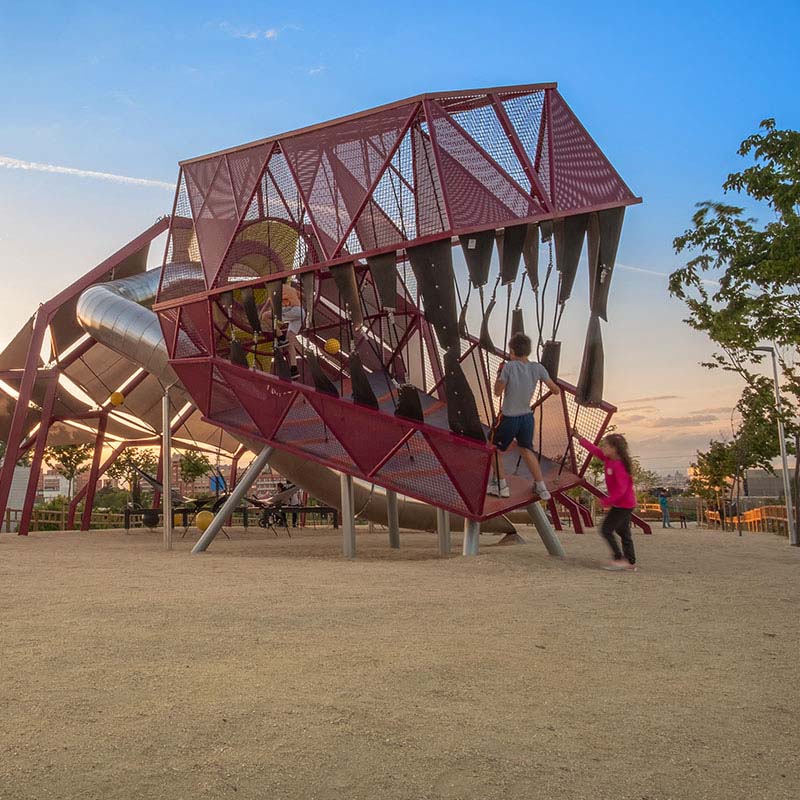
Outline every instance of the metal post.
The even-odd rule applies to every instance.
[[[798,540],[794,517],[788,466],[788,462],[785,438],[785,433],[782,416],[782,405],[779,384],[779,377],[776,352],[774,347],[757,347],[755,351],[767,352],[771,354],[775,388],[776,408],[778,419],[778,429],[780,453],[782,462],[783,480],[787,518],[787,527],[790,545],[798,547]]]
[[[355,535],[354,503],[353,492],[353,480],[351,476],[341,472],[340,478],[341,488],[341,500],[343,543],[343,554],[345,558],[354,558],[356,546]]]
[[[450,516],[448,511],[437,507],[437,523],[438,545],[438,552],[440,556],[446,556],[450,554],[451,545],[450,530]]]
[[[389,534],[389,543],[391,548],[396,549],[400,549],[399,514],[397,492],[386,489],[386,495],[387,522]]]
[[[549,521],[545,512],[539,502],[534,502],[525,507],[549,554],[553,556],[562,557],[566,555],[562,545]]]
[[[465,518],[464,525],[464,531],[462,555],[467,556],[478,556],[479,550],[480,522]]]
[[[162,400],[162,440],[161,453],[164,466],[162,484],[162,507],[163,541],[165,550],[172,550],[173,525],[171,488],[172,474],[171,449],[171,422],[169,392],[169,387],[164,392]]]
[[[274,450],[271,446],[265,446],[249,466],[225,502],[216,514],[212,522],[192,549],[193,554],[204,552],[222,528],[223,524],[236,509],[267,463]]]

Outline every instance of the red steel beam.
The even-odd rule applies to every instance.
[[[99,479],[99,469],[108,417],[108,411],[101,413],[97,430],[91,468],[87,486],[86,497],[81,522],[81,532],[90,530],[91,518],[96,490],[96,486]]]
[[[44,397],[39,429],[36,436],[29,477],[18,530],[18,535],[28,535],[38,486],[38,481],[41,470],[52,414],[53,405],[55,400],[57,385],[57,377],[52,377],[48,382]]]

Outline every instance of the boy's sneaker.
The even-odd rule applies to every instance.
[[[547,501],[547,500],[551,499],[551,495],[546,485],[543,481],[537,481],[533,487],[533,493],[537,494],[541,500]]]
[[[506,498],[510,496],[510,490],[506,480],[499,481],[495,480],[491,480],[487,487],[487,494],[493,496]]]
[[[290,369],[290,374],[292,379],[295,379],[299,377],[299,370],[297,366],[291,366]]]

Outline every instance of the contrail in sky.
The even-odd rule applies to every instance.
[[[617,263],[616,267],[625,271],[635,272],[655,276],[661,277],[665,279],[669,279],[669,274],[654,270]],[[711,286],[720,287],[720,285],[718,281],[711,279],[701,279],[701,283]]]
[[[125,184],[143,186],[151,186],[165,189],[174,190],[174,184],[163,181],[142,178],[138,178],[110,173],[66,167],[57,165],[26,161],[18,159],[0,155],[0,167],[9,169],[13,169],[61,174]]]

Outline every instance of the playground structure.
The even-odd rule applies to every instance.
[[[169,386],[172,402],[183,409],[169,421],[176,434],[189,418],[202,428],[205,441],[226,441],[226,454],[237,460],[246,448],[263,454],[272,466],[331,505],[349,504],[367,518],[396,525],[442,529],[444,512],[500,532],[514,531],[504,514],[533,504],[532,480],[514,447],[502,456],[487,440],[500,408],[490,389],[505,354],[491,339],[500,318],[503,346],[510,332],[528,328],[540,359],[558,379],[559,323],[575,281],[584,242],[588,241],[590,303],[583,362],[577,387],[560,380],[561,396],[545,392],[535,399],[536,445],[549,490],[581,526],[587,517],[564,492],[579,485],[598,493],[584,478],[590,456],[568,435],[576,423],[589,440],[598,441],[615,409],[602,400],[602,329],[625,207],[638,202],[551,83],[421,96],[182,163],[172,214],[40,310],[12,355],[28,343],[25,365],[4,370],[0,378],[18,382],[19,399],[8,427],[9,454],[32,448],[39,464],[52,419],[98,419],[87,506],[101,471],[100,446],[117,416],[110,399],[117,390],[128,400],[139,384],[152,380],[151,400]],[[124,384],[100,379],[89,393],[100,411],[68,408],[59,373],[85,388],[92,376],[76,379],[74,367],[95,346],[139,368]],[[289,316],[287,280],[300,299],[301,323],[288,359],[282,317]],[[493,460],[503,457],[509,478],[510,498],[485,495]],[[148,242],[165,229],[168,237],[163,269],[144,272]],[[86,333],[79,343],[59,349],[55,331],[66,324]],[[50,331],[56,357],[46,366],[36,361],[46,331]],[[453,268],[453,246],[462,248],[466,269],[463,275]],[[6,465],[0,478],[0,505],[6,504]],[[37,412],[43,419],[37,431],[29,426]]]

